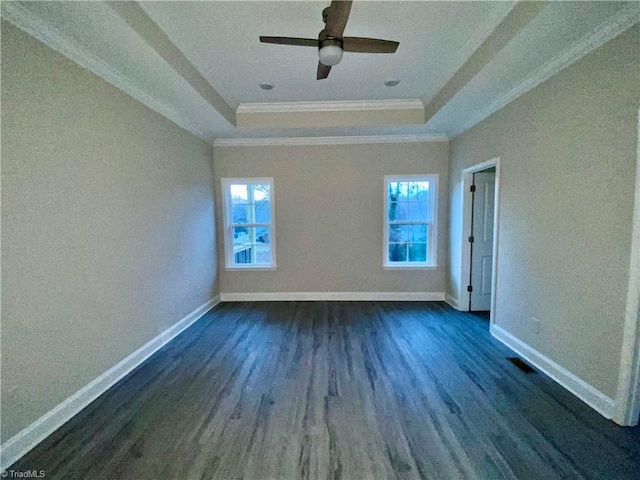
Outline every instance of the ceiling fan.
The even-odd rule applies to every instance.
[[[350,12],[352,0],[333,0],[330,6],[324,9],[322,14],[325,27],[319,34],[318,39],[313,39],[289,37],[260,36],[260,42],[287,45],[317,47],[319,52],[319,60],[317,72],[317,80],[327,78],[332,66],[336,65],[341,61],[344,51],[362,53],[393,53],[397,50],[399,42],[378,39],[357,37],[342,37]]]

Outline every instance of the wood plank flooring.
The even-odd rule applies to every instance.
[[[45,470],[47,479],[379,479],[469,479],[640,478],[640,429],[619,427],[599,415],[541,373],[525,374],[505,358],[514,354],[489,335],[487,317],[457,312],[441,302],[268,302],[264,303],[225,303],[214,309],[10,468],[17,470]]]

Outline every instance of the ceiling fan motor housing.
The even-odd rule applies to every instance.
[[[322,12],[322,18],[324,23],[326,24],[327,22],[328,14],[330,9],[330,5],[329,7],[324,8]]]

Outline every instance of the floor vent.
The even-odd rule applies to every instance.
[[[535,369],[530,365],[521,359],[517,357],[507,357],[507,359],[521,370],[527,374],[532,373],[537,373]]]

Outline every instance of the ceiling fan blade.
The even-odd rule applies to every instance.
[[[311,39],[291,37],[260,36],[260,42],[265,43],[277,44],[286,45],[303,46],[318,47],[318,39]]]
[[[317,76],[317,80],[323,79],[327,78],[331,69],[331,66],[327,66],[323,64],[320,62],[318,62]]]
[[[341,38],[343,34],[349,15],[352,4],[352,0],[333,0],[329,8],[325,30],[325,32],[328,36],[336,38]]]
[[[375,53],[394,53],[397,49],[399,45],[399,42],[378,39],[357,37],[343,37],[343,50],[346,52]]]

